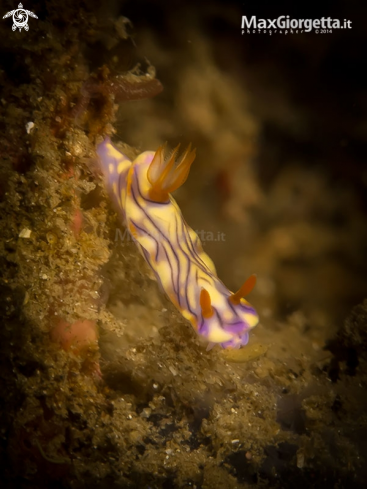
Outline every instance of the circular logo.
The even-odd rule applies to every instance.
[[[13,19],[14,25],[13,23],[12,29],[14,32],[18,27],[20,31],[23,27],[27,32],[29,28],[28,23],[28,14],[26,10],[20,8],[20,9],[15,10],[13,14]]]

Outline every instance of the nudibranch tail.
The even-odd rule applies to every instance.
[[[232,304],[236,305],[240,304],[242,298],[246,296],[252,291],[256,284],[256,275],[254,274],[247,279],[237,292],[231,295],[229,299],[232,303]]]
[[[126,186],[125,182],[127,177],[128,172],[132,164],[131,160],[117,150],[113,145],[109,137],[106,137],[104,141],[97,146],[97,152],[107,188],[116,207],[124,217]]]
[[[191,143],[188,147],[177,164],[176,164],[176,158],[180,145],[179,145],[174,149],[169,158],[165,157],[166,143],[164,145],[158,148],[150,165],[147,174],[148,179],[151,186],[150,195],[151,199],[160,202],[164,202],[168,200],[168,194],[171,193],[180,187],[187,179],[191,165],[195,158],[196,154],[195,149],[191,151]]]

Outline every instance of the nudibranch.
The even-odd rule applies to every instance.
[[[258,324],[258,316],[255,310],[243,297],[250,292],[255,284],[256,279],[253,274],[236,293],[230,292],[217,276],[214,264],[210,258],[203,250],[199,237],[186,223],[176,202],[170,194],[184,183],[188,176],[191,165],[195,158],[195,152],[190,145],[181,157],[177,159],[179,146],[166,158],[166,145],[161,146],[156,152],[148,151],[142,153],[132,162],[115,148],[109,137],[96,147],[108,191],[122,216],[129,231],[154,273],[156,279],[172,302],[185,318],[189,320],[196,331],[212,345],[219,344],[224,348],[238,348],[247,344],[249,337],[249,330]]]

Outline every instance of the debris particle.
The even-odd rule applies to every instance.
[[[23,228],[21,232],[19,233],[19,237],[22,238],[26,239],[30,238],[32,230],[31,232],[31,230],[27,228]]]
[[[26,129],[27,134],[30,134],[33,130],[35,125],[33,121],[32,123],[31,121],[27,123],[25,127]]]

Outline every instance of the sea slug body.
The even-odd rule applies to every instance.
[[[107,138],[96,148],[108,190],[133,238],[153,271],[156,278],[171,301],[186,319],[190,321],[195,330],[211,344],[219,344],[224,348],[238,348],[247,344],[249,336],[248,331],[258,323],[258,316],[255,310],[243,297],[252,290],[256,280],[253,274],[236,293],[230,292],[217,276],[213,262],[203,250],[198,236],[186,223],[176,202],[170,194],[185,182],[196,153],[188,148],[176,163],[178,146],[167,159],[165,153],[165,145],[160,147],[156,152],[148,151],[141,154],[132,162],[112,145],[111,140]]]

